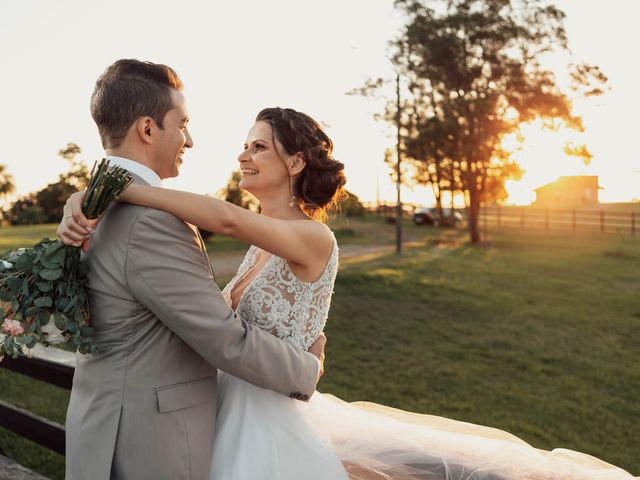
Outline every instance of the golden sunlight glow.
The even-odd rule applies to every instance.
[[[521,205],[532,203],[535,199],[534,189],[556,180],[561,176],[586,175],[599,175],[592,165],[585,165],[582,158],[567,155],[564,148],[569,144],[577,145],[585,143],[584,134],[562,128],[557,131],[553,131],[543,127],[542,122],[538,120],[521,126],[520,131],[505,138],[503,144],[506,149],[512,152],[512,158],[525,170],[521,181],[508,181],[506,187],[509,195],[508,203]]]
[[[185,2],[183,17],[190,21],[180,28],[181,42],[170,35],[154,35],[160,31],[174,32],[176,27],[172,9],[156,8],[153,22],[142,25],[138,19],[149,17],[145,3],[120,0],[101,2],[31,0],[4,4],[0,21],[0,43],[13,46],[3,57],[3,69],[11,74],[0,77],[0,88],[7,93],[2,109],[12,114],[0,116],[0,131],[5,139],[0,160],[16,180],[16,197],[42,188],[68,167],[55,153],[69,141],[82,146],[81,158],[90,163],[104,154],[87,107],[96,77],[116,58],[132,57],[170,64],[179,72],[186,86],[195,148],[187,154],[180,177],[167,181],[166,186],[210,194],[223,186],[237,165],[237,154],[258,110],[275,105],[294,107],[329,125],[326,130],[335,143],[335,156],[346,164],[347,188],[365,201],[396,202],[396,188],[384,159],[385,149],[395,148],[396,136],[394,126],[373,120],[384,108],[385,100],[344,95],[371,78],[395,78],[395,73],[388,59],[388,42],[397,32],[392,0],[373,2],[325,1],[311,24],[298,21],[296,15],[304,10],[300,1],[264,2],[226,2],[223,7],[215,2]],[[566,24],[573,57],[549,57],[550,69],[567,78],[567,62],[597,63],[610,80],[609,89],[600,97],[574,101],[575,113],[584,119],[585,132],[543,130],[540,121],[522,126],[520,134],[504,139],[504,145],[525,171],[521,181],[507,182],[508,204],[530,204],[535,198],[534,189],[565,175],[597,175],[602,188],[598,197],[604,202],[640,200],[640,151],[637,147],[637,78],[627,57],[611,54],[627,43],[640,11],[640,2],[627,2],[623,16],[615,9],[603,9],[599,3],[554,0],[567,14]],[[435,203],[431,187],[402,186],[402,202],[426,205]],[[119,25],[118,36],[95,36],[94,25],[84,19],[100,17],[105,24]],[[588,166],[564,151],[569,143],[578,152],[583,144],[594,157]],[[302,74],[295,72],[317,72],[318,54],[329,60],[329,70],[321,74]],[[269,18],[270,35],[254,36],[263,29],[264,18]],[[84,60],[67,76],[65,66],[79,58]],[[35,136],[29,127],[35,119],[44,127]],[[354,19],[360,19],[365,5],[367,20],[353,28]],[[600,21],[601,34],[593,35],[593,19]],[[396,98],[391,83],[386,98]],[[507,118],[518,118],[514,109],[506,112]],[[255,56],[256,49],[276,54]],[[43,82],[41,71],[54,72]],[[298,59],[295,71],[291,69],[291,58]],[[62,24],[73,24],[73,29],[59,29]],[[463,206],[462,196],[455,198],[457,206]],[[326,25],[331,25],[332,35],[326,36]],[[246,16],[247,4],[251,4],[252,15]],[[92,38],[90,45],[77,38]],[[143,41],[152,34],[156,42]]]
[[[506,185],[509,196],[507,203],[521,205],[532,203],[535,199],[534,189],[556,180],[561,176],[594,175],[599,177],[599,184],[604,187],[599,196],[602,202],[633,201],[633,178],[617,175],[611,164],[623,159],[613,143],[604,143],[599,139],[589,135],[588,129],[584,132],[578,132],[564,128],[554,131],[544,128],[540,120],[521,126],[520,132],[511,135],[504,140],[503,144],[508,150],[513,152],[512,158],[525,170],[521,181],[508,181]],[[583,157],[575,156],[582,153]],[[595,148],[595,154],[591,152]]]

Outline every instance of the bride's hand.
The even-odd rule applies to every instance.
[[[67,245],[80,246],[86,253],[90,246],[91,237],[99,220],[90,220],[86,218],[82,212],[82,203],[84,198],[85,192],[81,192],[77,192],[70,196],[65,204],[63,212],[63,218],[56,232],[61,241]]]
[[[327,339],[324,333],[325,332],[321,332],[317,340],[311,346],[308,351],[318,358],[320,362],[320,370],[318,380],[323,376],[324,372],[324,365],[325,355],[324,351]]]

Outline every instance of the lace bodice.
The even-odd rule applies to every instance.
[[[275,335],[300,349],[307,350],[314,342],[323,329],[326,322],[338,266],[338,246],[334,237],[333,249],[324,271],[319,279],[314,282],[304,282],[298,279],[291,270],[287,261],[274,255],[270,257],[252,281],[245,287],[236,309],[236,314],[247,321]],[[237,273],[221,292],[228,305],[232,306],[231,293],[235,286],[255,263],[260,249],[252,245],[247,252]]]

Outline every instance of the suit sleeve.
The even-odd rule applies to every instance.
[[[315,392],[318,368],[317,359],[311,354],[300,350],[237,317],[224,300],[213,278],[209,264],[198,245],[196,233],[183,222],[168,213],[146,208],[139,215],[130,232],[125,270],[128,284],[134,296],[180,338],[213,366],[261,387],[270,389],[291,397],[306,400]]]

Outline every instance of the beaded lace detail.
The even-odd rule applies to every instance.
[[[236,309],[236,314],[247,321],[301,349],[306,350],[312,345],[322,331],[326,322],[338,266],[338,247],[334,236],[333,249],[327,264],[320,278],[314,282],[304,282],[298,279],[291,270],[286,259],[272,255],[251,282],[245,287]],[[247,252],[237,274],[223,289],[222,294],[228,305],[232,306],[231,293],[235,286],[255,263],[260,249],[252,245]]]

